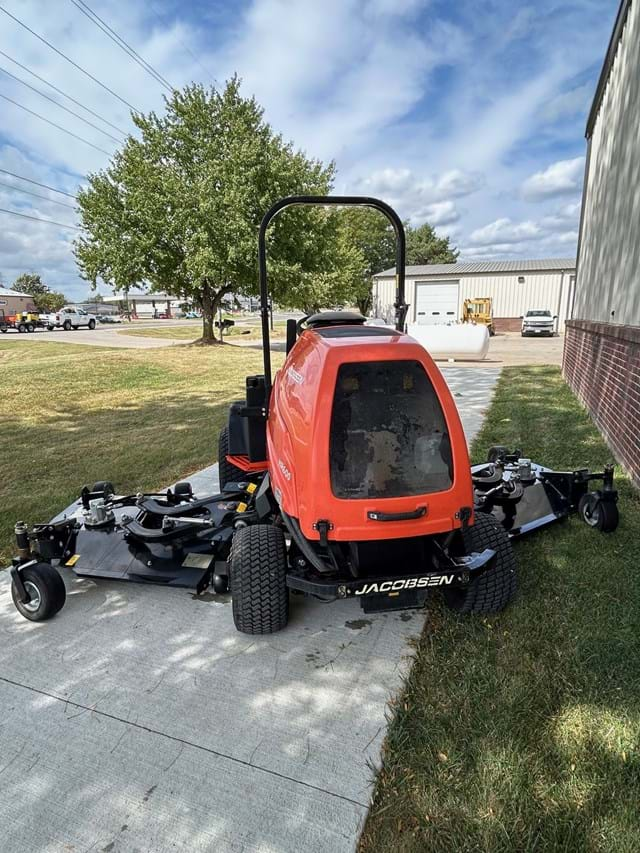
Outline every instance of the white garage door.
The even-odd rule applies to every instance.
[[[416,322],[423,325],[448,323],[458,320],[458,303],[459,281],[454,282],[448,281],[446,282],[416,282]]]

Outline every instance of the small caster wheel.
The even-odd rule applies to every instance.
[[[191,484],[188,482],[180,482],[175,485],[173,492],[174,496],[180,500],[190,500],[193,496],[193,492]]]
[[[580,498],[578,506],[578,511],[582,519],[586,524],[599,530],[604,533],[612,532],[617,528],[619,521],[619,514],[617,506],[615,502],[610,500],[603,500],[596,494],[592,492],[588,492]]]
[[[487,455],[487,462],[491,463],[495,463],[499,461],[504,461],[504,457],[509,452],[507,447],[500,445],[489,447]]]
[[[105,501],[115,494],[115,488],[113,484],[109,481],[99,481],[93,484],[91,491],[94,492],[102,493],[104,497]]]
[[[20,579],[28,597],[26,601],[21,600],[21,595],[14,579],[12,583],[11,590],[13,603],[22,616],[30,621],[44,621],[51,618],[65,605],[66,593],[64,582],[59,572],[47,563],[37,563],[19,570]]]
[[[217,573],[213,575],[212,582],[212,586],[216,594],[223,594],[228,592],[228,577]]]

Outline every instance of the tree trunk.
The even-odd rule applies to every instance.
[[[215,318],[223,298],[232,288],[227,285],[220,288],[216,291],[209,285],[205,284],[203,288],[201,303],[203,318],[203,329],[202,344],[218,344],[223,343],[222,329],[220,329],[219,338],[215,335]]]
[[[201,303],[203,319],[203,325],[202,344],[214,344],[222,342],[216,338],[214,328],[215,313],[217,307],[215,297],[212,297],[211,291],[208,285],[204,285]]]

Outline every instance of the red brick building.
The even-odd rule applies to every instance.
[[[619,461],[640,486],[640,1],[622,0],[587,124],[587,157],[578,250],[577,280],[571,320],[567,321],[562,373],[588,410]]]

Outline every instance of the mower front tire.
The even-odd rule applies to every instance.
[[[219,436],[218,449],[219,476],[220,488],[223,489],[227,483],[243,482],[247,480],[247,474],[241,469],[229,462],[226,458],[229,452],[229,440],[228,427],[224,427],[221,431]]]
[[[59,572],[48,563],[37,563],[20,570],[20,576],[25,590],[29,596],[29,601],[25,602],[21,601],[15,582],[12,582],[11,591],[14,605],[23,617],[31,621],[44,621],[53,617],[64,606],[66,599],[66,592],[64,582]]]
[[[289,599],[286,583],[287,559],[284,535],[281,529],[270,525],[253,525],[236,530],[232,544],[230,562],[230,586],[234,624],[239,632],[253,635],[270,634],[284,629],[288,623]]]
[[[509,537],[503,527],[490,514],[475,512],[475,524],[461,532],[465,553],[481,552],[486,549],[493,549],[496,553],[489,566],[481,575],[466,586],[447,589],[444,594],[446,603],[451,609],[460,614],[476,614],[487,615],[502,611],[514,597],[517,586],[515,557]]]

